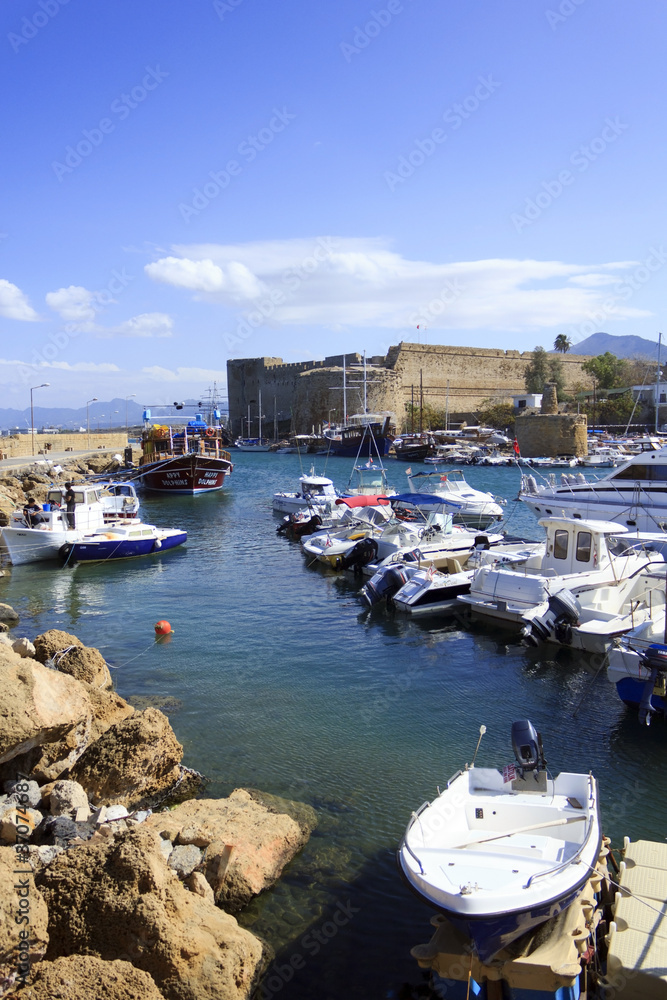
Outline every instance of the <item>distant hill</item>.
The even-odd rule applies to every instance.
[[[639,357],[657,361],[658,351],[658,343],[636,336],[617,336],[599,332],[590,336],[576,345],[572,346],[569,353],[597,356],[608,351],[620,358],[634,359]],[[663,348],[662,357],[667,359],[667,348]]]
[[[110,401],[92,401],[89,406],[90,431],[104,428],[125,428],[127,406],[127,425],[136,427],[142,423],[144,407],[132,399],[116,398]],[[72,408],[38,406],[35,401],[34,410],[34,428],[51,427],[70,430],[86,426],[87,414],[86,407]],[[24,410],[0,408],[0,429],[15,431],[16,428],[25,429],[30,427],[30,408],[28,405]],[[159,406],[154,404],[151,409],[154,418],[159,418],[161,414],[169,415],[174,411],[170,405]],[[193,417],[200,401],[184,400],[185,412]],[[201,399],[203,412],[207,413],[207,403]],[[222,411],[226,413],[227,405],[226,400]]]

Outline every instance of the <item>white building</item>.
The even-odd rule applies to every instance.
[[[543,394],[539,393],[533,394],[512,395],[513,405],[515,410],[522,410],[528,408],[540,408],[541,406]]]

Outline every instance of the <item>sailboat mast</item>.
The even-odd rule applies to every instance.
[[[274,441],[278,441],[277,417],[277,404],[276,397],[274,394]]]
[[[343,358],[343,424],[346,425],[347,423],[346,380],[346,356],[344,353]]]
[[[655,405],[655,433],[658,434],[659,416],[660,387],[661,367],[661,344],[662,332],[659,333],[658,350],[658,356],[656,378]]]
[[[259,442],[261,445],[262,433],[262,403],[261,390],[259,390],[258,397],[258,436]]]

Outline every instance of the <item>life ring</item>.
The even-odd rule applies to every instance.
[[[205,431],[205,436],[208,437],[215,437],[216,433],[215,429],[211,427],[207,427]]]

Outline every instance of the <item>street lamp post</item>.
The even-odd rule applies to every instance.
[[[92,399],[88,400],[86,404],[87,416],[87,444],[89,450],[90,448],[90,433],[89,410],[89,404],[92,402],[97,401],[97,397],[93,397]]]
[[[35,454],[34,431],[34,421],[33,398],[33,390],[39,388],[43,387],[47,387],[51,384],[47,383],[43,383],[38,386],[30,388],[30,393],[31,425],[31,446],[32,456],[36,455]]]
[[[100,423],[101,419],[106,415],[103,414],[98,414],[97,423],[97,431],[99,435],[100,429]]]
[[[125,397],[126,407],[126,437],[129,431],[128,420],[128,400],[131,398],[135,398],[137,394],[132,394]]]
[[[116,410],[109,415],[110,424],[109,425],[110,432],[112,429],[112,419],[114,415],[120,413],[118,412],[120,411]]]

